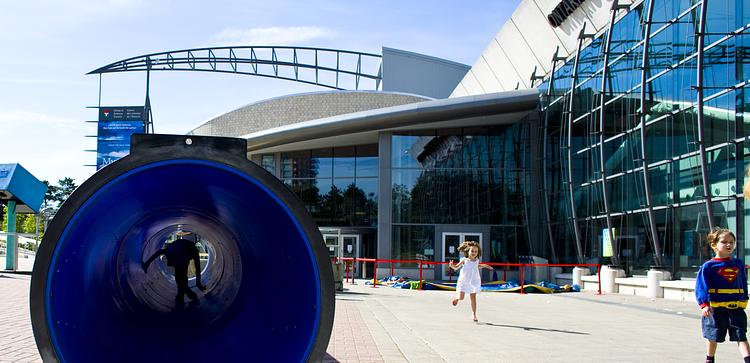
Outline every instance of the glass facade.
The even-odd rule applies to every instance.
[[[429,130],[396,133],[392,137],[392,237],[391,244],[392,258],[409,260],[418,259],[434,260],[438,257],[423,251],[436,251],[436,225],[488,225],[491,229],[491,247],[490,260],[503,262],[516,259],[518,250],[524,251],[525,246],[527,205],[524,199],[528,192],[527,184],[530,179],[529,123],[520,122],[512,125],[487,127]]]
[[[378,177],[378,149],[376,144],[365,145],[286,152],[280,154],[280,169],[277,175],[301,200],[320,226],[365,227],[377,227]],[[265,154],[260,156],[261,164],[265,169],[274,173],[274,154]]]
[[[542,96],[545,190],[554,250],[559,262],[583,262],[605,260],[622,266],[629,275],[642,274],[654,265],[671,270],[678,277],[693,277],[710,252],[701,239],[712,225],[728,227],[739,235],[738,257],[745,258],[748,253],[746,222],[750,222],[741,193],[750,131],[743,126],[750,121],[750,29],[750,3],[734,0],[713,0],[705,3],[697,0],[652,0],[640,2],[629,10],[620,11],[614,23],[592,39],[581,40],[582,47],[566,61],[557,61],[553,70],[538,88],[546,93]],[[614,238],[612,258],[602,255],[610,230]]]

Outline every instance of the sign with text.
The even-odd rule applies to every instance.
[[[616,237],[616,228],[612,228],[611,235],[609,229],[605,228],[602,231],[602,257],[613,257],[613,241]]]
[[[109,107],[101,106],[99,110],[97,141],[97,170],[129,154],[130,146],[130,138],[133,133],[144,133],[144,106],[119,106]]]

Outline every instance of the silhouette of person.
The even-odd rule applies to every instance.
[[[167,260],[167,266],[174,267],[174,275],[177,286],[177,294],[175,299],[177,307],[182,307],[184,300],[184,295],[186,295],[192,300],[197,299],[197,295],[192,291],[188,285],[188,267],[191,259],[194,263],[196,278],[196,285],[201,291],[205,291],[206,287],[201,283],[201,273],[199,252],[195,241],[183,239],[192,232],[179,230],[176,234],[178,238],[153,254],[148,260],[142,263],[143,271],[147,272],[149,265],[159,256],[164,255]]]

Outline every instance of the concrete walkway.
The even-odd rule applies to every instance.
[[[345,284],[346,291],[337,295],[335,323],[325,362],[472,362],[477,361],[508,362],[676,362],[703,361],[705,344],[700,333],[700,322],[695,304],[660,299],[652,300],[640,297],[586,293],[546,294],[484,293],[478,296],[479,323],[471,322],[468,298],[455,307],[450,305],[453,292],[404,290],[385,287],[371,288],[358,280],[357,285]],[[28,293],[30,276],[0,273],[0,362],[40,362],[35,346],[28,313]],[[741,361],[735,344],[725,343],[718,346],[717,361]]]

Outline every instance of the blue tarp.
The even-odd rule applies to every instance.
[[[561,286],[545,281],[537,282],[525,282],[523,287],[525,293],[549,293],[572,292],[579,292],[581,288],[577,285],[565,285]],[[521,286],[519,282],[514,280],[506,281],[500,280],[482,283],[482,291],[493,292],[512,292],[520,290]],[[395,288],[410,289],[418,289],[419,281],[415,281],[399,276],[390,276],[378,280],[376,284],[383,285],[389,285]],[[455,291],[456,282],[440,282],[422,281],[422,288],[425,290],[444,290]],[[367,281],[366,284],[372,284],[372,281]]]

